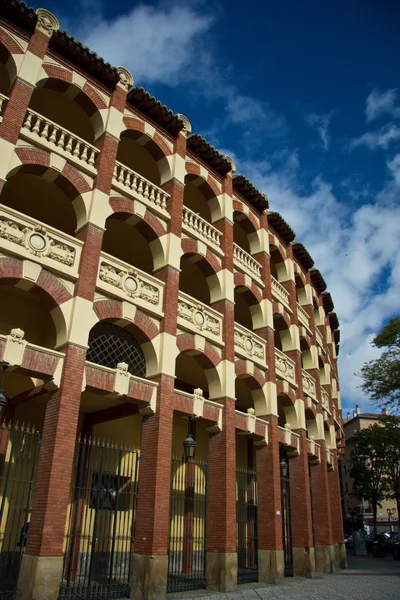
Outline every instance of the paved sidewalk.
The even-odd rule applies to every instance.
[[[236,591],[227,594],[218,592],[211,593],[207,590],[203,590],[167,595],[167,600],[294,600],[400,600],[400,561],[395,561],[391,558],[378,559],[371,556],[359,557],[348,555],[348,569],[342,570],[338,573],[324,576],[319,576],[313,579],[293,578],[285,578],[282,584],[275,586],[255,583],[251,584],[240,585]]]

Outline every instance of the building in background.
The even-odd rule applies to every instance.
[[[352,519],[354,518],[356,527],[362,529],[370,533],[373,523],[372,506],[368,501],[355,495],[353,487],[353,480],[349,473],[351,469],[351,465],[356,456],[355,442],[353,437],[355,432],[375,424],[382,415],[388,414],[386,409],[383,409],[381,414],[371,413],[361,413],[357,404],[352,416],[348,412],[343,422],[343,426],[345,439],[345,447],[343,459],[340,464],[343,500],[342,510],[343,512],[344,526],[345,532],[351,532],[352,526]],[[392,529],[398,530],[399,520],[395,500],[382,501],[382,506],[378,507],[377,520],[377,529],[378,533]],[[356,515],[350,515],[355,511]]]
[[[113,68],[58,27],[57,18],[41,8],[36,11],[15,0],[0,3],[0,362],[3,368],[0,403],[3,414],[0,447],[0,597],[40,600],[50,598],[162,598],[167,592],[205,587],[227,591],[246,581],[278,582],[284,574],[309,576],[334,570],[345,562],[338,466],[343,447],[337,362],[339,323],[324,280],[304,245],[296,241],[293,230],[245,176],[235,173],[234,163],[192,130],[187,117],[174,114],[142,88],[134,87],[131,74],[122,67]]]

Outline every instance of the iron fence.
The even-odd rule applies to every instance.
[[[29,527],[29,517],[37,463],[40,446],[40,434],[28,426],[8,425],[1,423],[0,428],[0,600],[13,600],[15,596],[22,557],[26,543]]]
[[[137,493],[138,464],[139,459],[137,451],[124,446],[92,439],[78,439],[76,446],[66,533],[64,543],[64,561],[62,578],[58,599],[74,599],[74,600],[129,597],[130,589],[132,551]]]
[[[256,471],[250,468],[237,468],[236,472],[237,490],[236,516],[237,526],[237,545],[238,567],[238,583],[253,582],[258,580],[258,507],[257,488]]]
[[[172,474],[170,504],[170,519],[168,549],[168,569],[167,592],[178,592],[206,587],[206,554],[207,544],[206,531],[207,509],[207,464],[198,460],[191,459],[187,460],[173,456],[172,463]]]
[[[287,473],[284,477],[281,473],[281,502],[282,524],[282,535],[284,551],[284,572],[285,576],[293,576],[294,572],[293,559],[292,534],[291,509],[289,472],[289,462],[286,454],[281,454],[287,463],[288,467]]]

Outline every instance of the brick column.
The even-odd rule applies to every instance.
[[[343,524],[341,500],[339,476],[339,471],[337,455],[337,451],[334,449],[333,470],[328,472],[328,482],[330,493],[331,519],[332,527],[332,536],[334,547],[334,565],[335,569],[339,569],[342,566],[346,566],[346,552],[344,542]]]
[[[310,465],[310,471],[312,491],[312,506],[314,526],[316,571],[319,573],[327,573],[331,572],[333,559],[332,532],[331,517],[330,494],[328,478],[328,474],[324,440],[317,440],[321,447],[321,462]]]
[[[50,13],[44,9],[37,9],[38,20],[34,31],[29,41],[28,46],[14,82],[11,88],[8,101],[3,112],[3,119],[0,125],[0,154],[2,159],[0,163],[0,192],[3,187],[14,151],[37,80],[48,46],[52,32],[58,30],[59,26],[57,19]]]
[[[18,600],[49,600],[58,596],[63,563],[62,557],[67,509],[69,500],[72,470],[86,352],[85,349],[69,344],[65,349],[64,364],[60,387],[50,394],[47,405],[37,472],[27,544],[21,566],[17,595]]]
[[[209,441],[208,483],[207,532],[208,543],[207,552],[207,589],[230,591],[237,587],[236,516],[236,442],[235,419],[234,323],[233,282],[233,229],[232,214],[229,219],[225,217],[214,224],[223,234],[221,240],[224,257],[222,261],[223,274],[227,283],[227,296],[219,302],[214,303],[213,307],[223,315],[223,339],[225,344],[221,354],[224,365],[223,397],[217,400],[224,405],[223,414],[222,431],[211,435]],[[226,175],[223,185],[223,193],[232,198],[232,176]]]
[[[312,533],[311,505],[308,464],[308,450],[306,438],[306,433],[304,429],[300,429],[296,431],[300,436],[300,453],[298,456],[290,457],[289,472],[291,507],[293,556],[294,564],[294,575],[311,577],[315,575],[315,566]]]
[[[142,426],[138,500],[136,513],[135,538],[132,575],[131,598],[146,599],[158,599],[166,594],[168,567],[168,547],[173,421],[173,400],[175,373],[175,360],[171,361],[176,345],[177,312],[179,285],[179,269],[181,225],[184,185],[177,177],[162,186],[171,195],[167,205],[171,218],[168,224],[169,246],[168,264],[154,274],[164,282],[164,318],[161,324],[161,348],[160,366],[161,374],[153,379],[158,382],[157,406],[155,414],[144,417]],[[186,137],[180,132],[175,142],[175,151],[177,162],[185,157],[186,149]]]

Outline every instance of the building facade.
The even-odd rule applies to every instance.
[[[142,88],[133,87],[132,75],[122,67],[113,68],[59,28],[56,17],[41,8],[36,11],[15,0],[0,4],[0,362],[3,367],[3,408],[0,448],[0,598],[160,598],[168,591],[204,587],[230,591],[243,581],[279,582],[286,573],[312,577],[316,571],[331,572],[345,563],[338,462],[343,451],[340,396],[336,359],[340,327],[324,279],[288,224],[278,213],[268,210],[268,199],[243,176],[235,173],[234,163],[192,131],[187,117],[175,115]]]
[[[347,532],[351,531],[354,519],[354,525],[358,528],[363,529],[370,533],[372,529],[373,522],[372,507],[368,501],[354,494],[353,478],[350,475],[352,464],[357,458],[354,436],[355,432],[369,427],[377,423],[380,417],[387,414],[386,409],[383,409],[381,414],[373,413],[361,413],[357,405],[352,416],[349,412],[343,422],[343,427],[345,439],[345,446],[343,458],[340,465],[341,473],[343,501],[342,507],[344,523],[344,528]],[[398,530],[399,522],[395,500],[385,500],[378,509],[377,520],[377,532],[383,532],[392,529]]]

